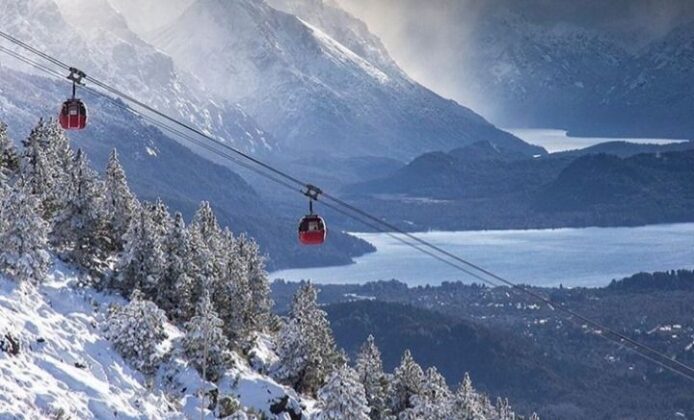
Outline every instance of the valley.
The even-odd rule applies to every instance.
[[[601,339],[591,328],[568,319],[547,307],[503,287],[491,288],[481,285],[446,282],[438,286],[410,286],[400,281],[392,280],[348,285],[320,285],[320,299],[329,314],[338,342],[350,353],[354,352],[363,335],[376,330],[386,367],[397,362],[397,348],[407,346],[425,364],[437,365],[452,383],[467,370],[480,378],[480,386],[492,393],[513,393],[517,405],[534,407],[543,418],[575,419],[602,418],[602,413],[610,413],[609,418],[651,419],[655,418],[668,419],[687,418],[694,406],[685,381],[671,378],[668,373],[651,365],[624,347],[617,347]],[[680,270],[649,274],[637,274],[599,288],[567,288],[533,287],[534,291],[550,297],[554,302],[608,324],[613,328],[655,348],[667,351],[682,362],[691,363],[694,359],[694,323],[690,305],[694,298],[694,271]],[[299,284],[275,281],[272,288],[277,312],[285,311],[289,297]]]
[[[694,419],[694,135],[692,70],[694,66],[694,3],[688,0],[430,0],[0,0],[0,303],[0,419],[103,419],[386,420]]]

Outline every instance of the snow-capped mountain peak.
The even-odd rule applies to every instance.
[[[108,0],[30,0],[20,3],[9,0],[0,0],[0,5],[6,11],[0,18],[3,29],[17,38],[66,62],[140,99],[159,110],[193,124],[202,130],[245,150],[262,153],[267,152],[274,147],[272,137],[263,130],[233,102],[212,101],[205,89],[193,76],[178,68],[170,57],[155,48],[131,31],[124,16],[112,7]],[[8,62],[12,67],[17,66],[16,62]]]
[[[194,74],[223,100],[237,102],[281,141],[289,157],[328,154],[339,156],[387,156],[408,159],[427,151],[454,148],[479,139],[501,142],[534,153],[538,152],[512,136],[498,130],[468,109],[438,96],[407,78],[389,57],[376,37],[368,33],[364,25],[349,15],[323,3],[312,13],[298,3],[272,2],[274,6],[299,13],[298,17],[272,7],[264,1],[232,0],[197,0],[181,16],[151,39],[152,43],[173,57],[177,65]]]

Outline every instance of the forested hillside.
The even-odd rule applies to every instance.
[[[275,316],[264,260],[254,239],[220,226],[210,204],[203,201],[188,224],[180,213],[171,214],[163,201],[141,202],[132,194],[116,150],[110,154],[103,178],[98,175],[81,149],[74,151],[61,129],[53,122],[40,122],[17,151],[0,125],[0,371],[0,417],[113,418],[136,416],[178,418],[197,416],[202,409],[206,418],[268,418],[367,419],[418,418],[466,419],[472,416],[503,420],[516,418],[506,399],[494,403],[474,389],[467,375],[454,393],[436,368],[422,369],[407,349],[392,374],[385,372],[373,337],[368,338],[353,364],[335,342],[328,317],[317,303],[318,289],[307,283],[294,294],[288,315]]]
[[[694,204],[694,151],[690,142],[672,146],[659,147],[603,145],[580,152],[565,153],[533,158],[525,158],[512,151],[485,142],[447,152],[429,153],[416,158],[406,166],[385,177],[351,186],[345,190],[358,203],[377,214],[387,214],[391,220],[409,230],[514,229],[601,226],[633,226],[658,223],[694,222],[694,214],[689,210]]]
[[[687,381],[653,365],[622,346],[617,346],[598,337],[593,330],[532,299],[514,293],[506,287],[493,288],[456,282],[432,286],[409,287],[404,283],[394,280],[360,284],[338,285],[321,285],[320,301],[328,314],[338,343],[353,355],[367,331],[377,336],[385,368],[399,363],[399,348],[407,347],[423,367],[436,366],[452,385],[469,371],[480,390],[509,396],[520,411],[536,410],[544,419],[580,420],[588,418],[675,419],[688,416],[694,409]],[[653,348],[665,352],[676,360],[690,365],[694,359],[694,323],[692,319],[691,303],[694,299],[694,276],[691,270],[673,270],[659,273],[640,273],[624,279],[617,279],[605,288],[531,288],[535,292],[550,297],[555,304],[585,314]],[[276,307],[282,314],[300,284],[276,281],[272,286]]]

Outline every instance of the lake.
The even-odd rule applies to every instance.
[[[604,228],[447,232],[425,232],[417,235],[453,253],[515,282],[544,286],[557,286],[561,284],[568,287],[582,286],[591,287],[607,285],[612,279],[618,279],[642,271],[648,272],[687,268],[694,269],[694,223],[626,228]],[[377,248],[376,252],[357,259],[355,264],[349,266],[285,270],[271,273],[271,279],[282,278],[288,281],[311,280],[317,283],[363,283],[368,281],[398,279],[410,285],[437,285],[445,281],[463,281],[471,284],[475,280],[447,265],[404,245],[385,234],[375,233],[359,233],[355,235],[371,243]]]
[[[503,129],[529,143],[544,147],[548,152],[552,153],[569,150],[581,149],[601,143],[613,141],[623,141],[642,144],[666,144],[686,141],[687,140],[673,139],[639,138],[611,138],[589,137],[571,137],[567,135],[567,131],[556,129]]]

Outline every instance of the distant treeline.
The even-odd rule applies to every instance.
[[[609,290],[630,291],[675,290],[694,290],[694,270],[673,270],[664,272],[646,273],[639,273],[621,280],[613,280],[607,288]]]

